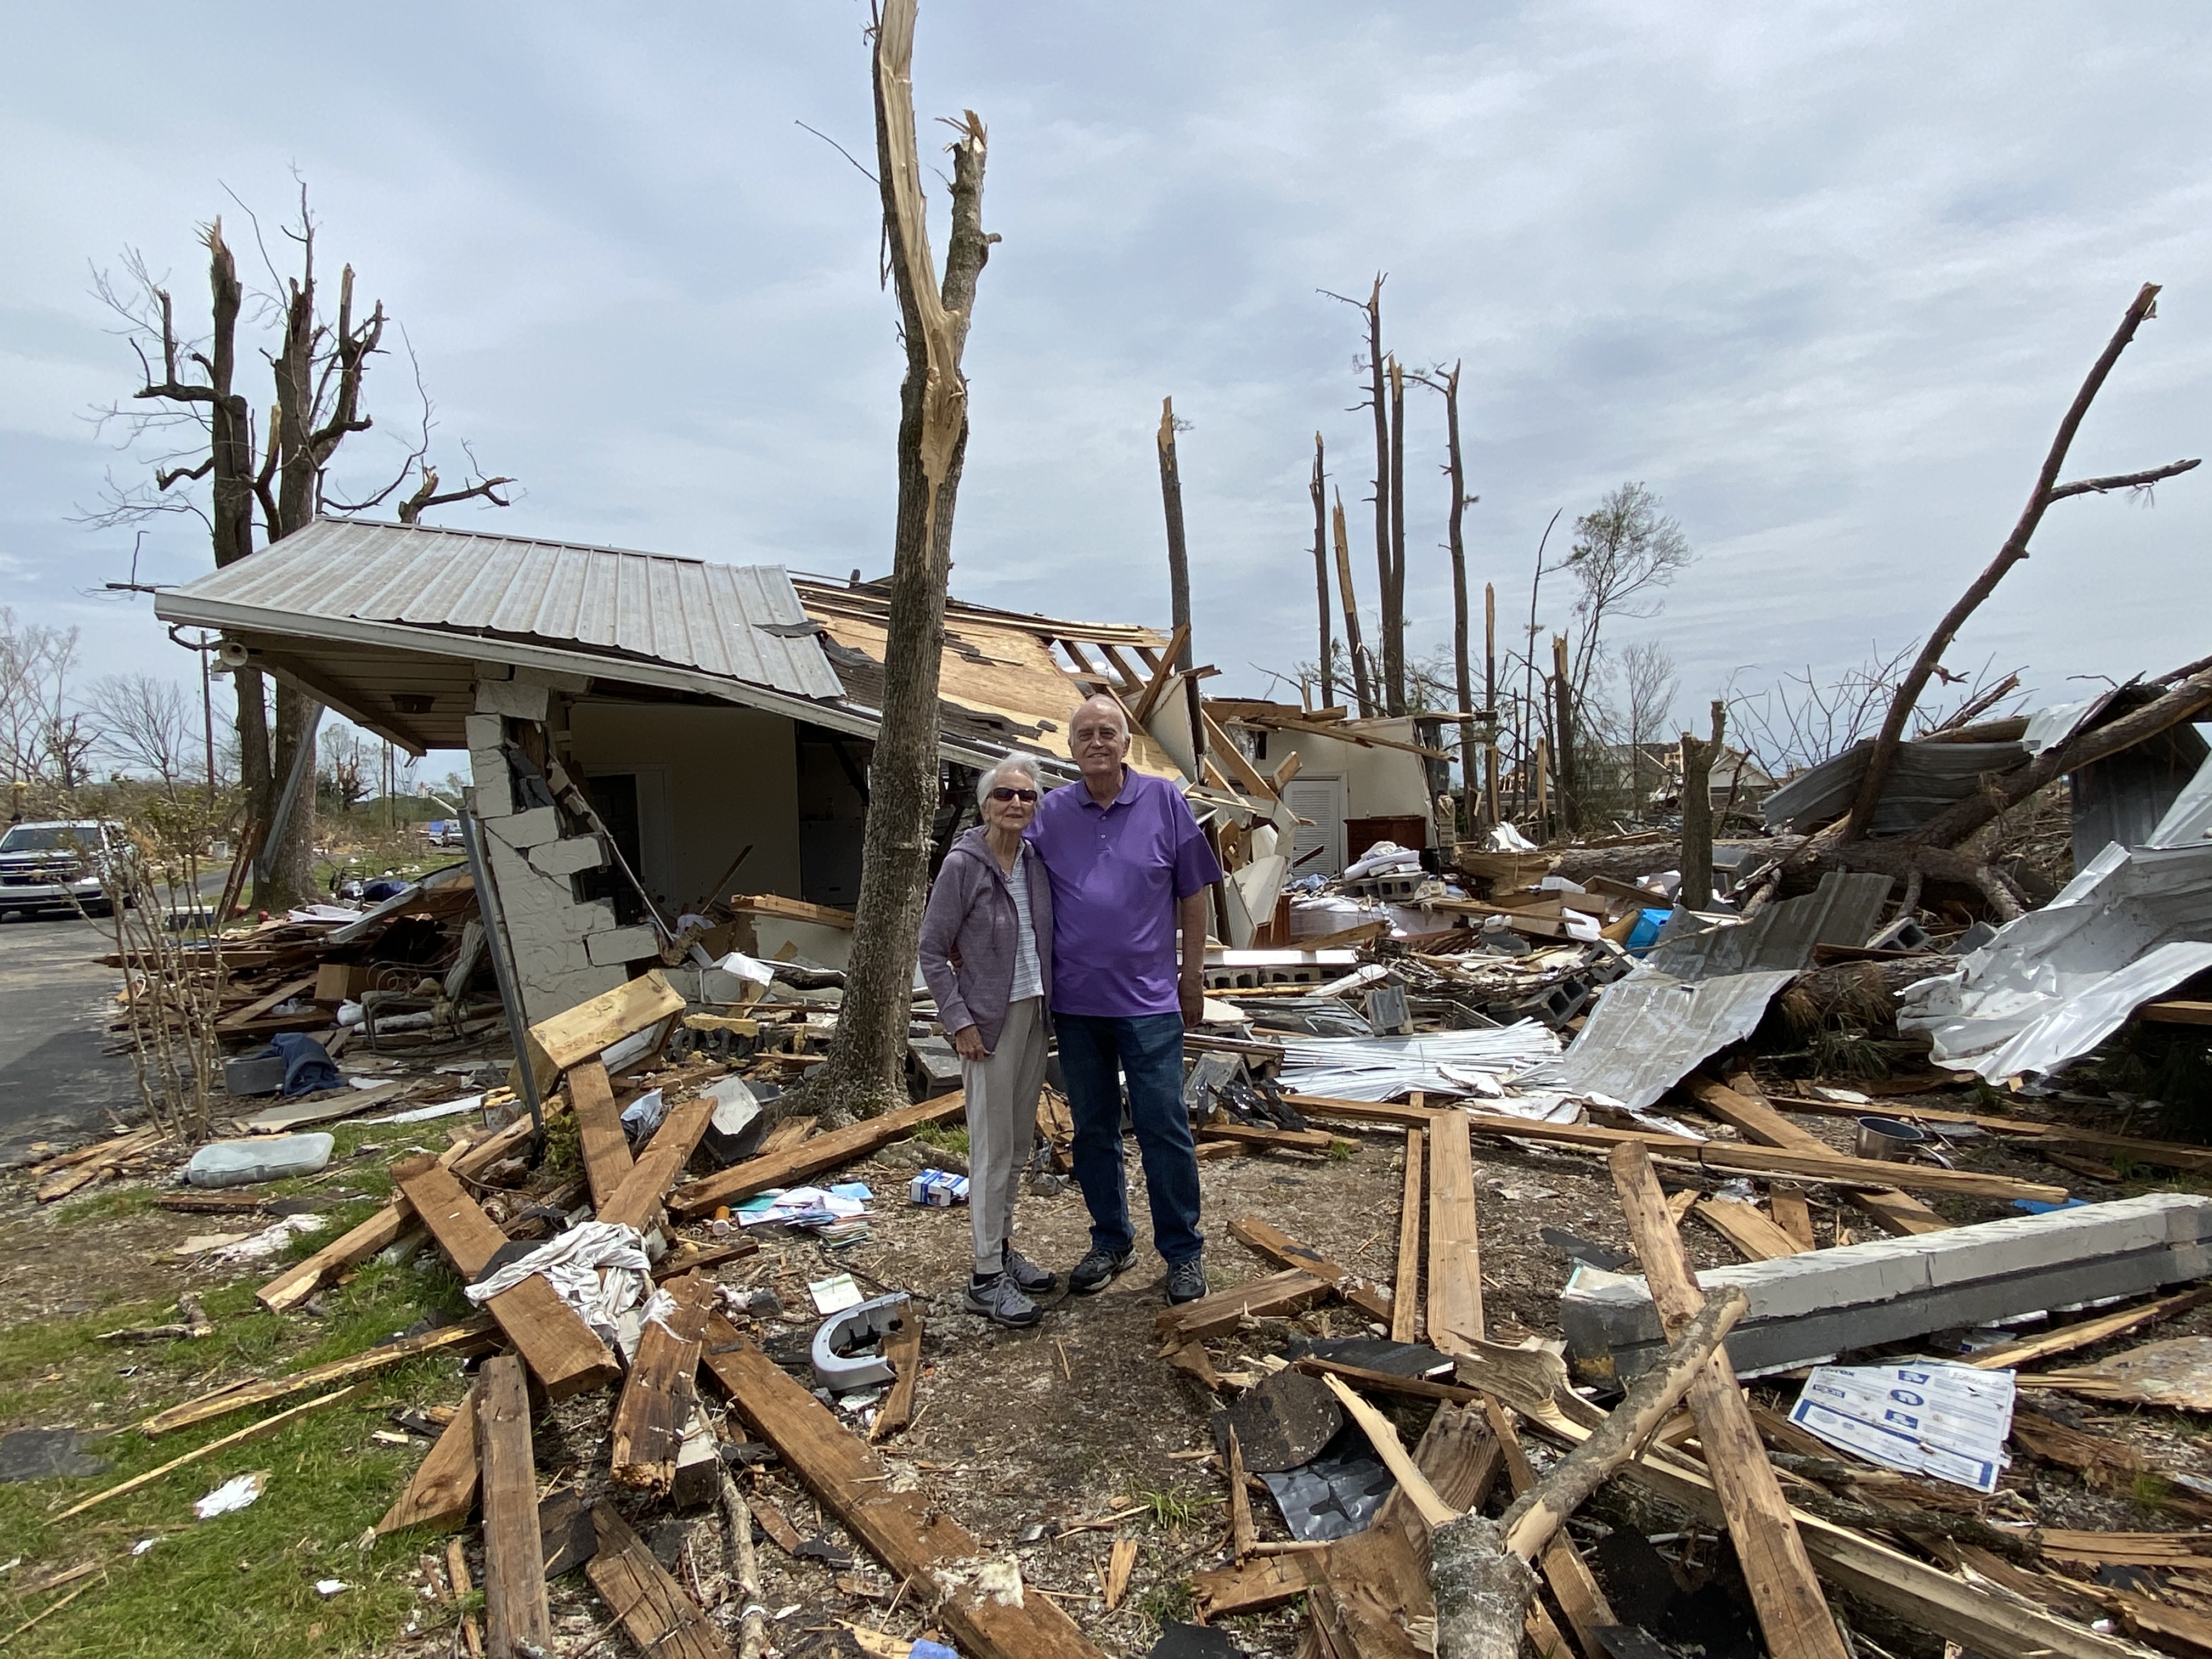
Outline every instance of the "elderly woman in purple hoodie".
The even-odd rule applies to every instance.
[[[1045,1071],[1052,974],[1053,913],[1050,884],[1036,848],[1024,843],[1024,833],[1035,817],[1040,789],[1033,763],[1013,756],[985,772],[977,790],[982,823],[963,833],[948,852],[927,902],[920,942],[920,969],[962,1062],[969,1145],[969,1198],[975,1263],[963,1302],[968,1310],[1012,1328],[1033,1327],[1042,1317],[1035,1298],[1053,1292],[1057,1277],[1024,1258],[1010,1242],[1019,1175],[1033,1147],[1036,1111]]]

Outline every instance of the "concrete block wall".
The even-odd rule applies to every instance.
[[[574,878],[609,863],[608,851],[597,834],[563,836],[561,811],[549,805],[524,810],[503,749],[509,720],[544,722],[559,713],[552,691],[581,688],[562,684],[572,678],[479,664],[475,713],[465,721],[472,774],[491,876],[497,888],[526,1018],[534,1024],[623,983],[629,963],[657,957],[659,940],[651,927],[620,927],[611,902],[578,900]]]

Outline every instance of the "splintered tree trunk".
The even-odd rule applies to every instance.
[[[1390,421],[1385,391],[1385,359],[1382,346],[1380,292],[1384,278],[1378,273],[1364,307],[1369,333],[1370,390],[1376,436],[1375,511],[1381,630],[1379,678],[1372,690],[1377,712],[1401,713],[1395,687],[1398,665],[1394,653],[1393,560],[1391,552]]]
[[[1459,427],[1458,392],[1462,365],[1455,363],[1443,386],[1447,419],[1448,470],[1451,495],[1448,522],[1448,546],[1452,571],[1454,605],[1454,657],[1461,764],[1462,820],[1470,832],[1480,818],[1476,732],[1465,717],[1472,709],[1469,605],[1463,532],[1463,514],[1467,501]]]
[[[929,830],[939,798],[939,685],[951,528],[968,429],[966,387],[960,364],[977,281],[989,252],[980,215],[987,133],[972,111],[956,126],[950,238],[940,290],[929,245],[909,75],[917,0],[886,0],[875,43],[873,73],[882,206],[908,356],[897,442],[899,487],[885,652],[884,720],[871,765],[860,894],[840,1023],[828,1060],[805,1091],[806,1108],[833,1121],[902,1105],[908,1012],[931,846]]]
[[[1486,823],[1495,826],[1500,817],[1499,783],[1499,749],[1496,735],[1498,725],[1496,645],[1496,595],[1494,584],[1486,584],[1485,684],[1486,687],[1485,707],[1490,736],[1485,744],[1484,786]]]
[[[1183,632],[1183,645],[1176,666],[1187,672],[1194,665],[1188,631],[1191,622],[1189,571],[1171,397],[1163,398],[1163,410],[1156,440],[1163,499],[1170,585],[1171,624]]]
[[[1576,751],[1573,687],[1569,670],[1569,643],[1565,635],[1553,635],[1554,671],[1552,682],[1555,704],[1554,784],[1563,830],[1570,835],[1582,828]]]
[[[1323,436],[1317,431],[1310,493],[1314,513],[1314,556],[1316,567],[1319,655],[1318,659],[1320,708],[1334,706],[1333,640],[1326,515]]]
[[[1711,769],[1721,751],[1725,729],[1725,702],[1717,699],[1711,705],[1711,738],[1702,742],[1687,732],[1681,733],[1681,810],[1683,826],[1681,884],[1677,902],[1694,911],[1710,908],[1713,896],[1713,818],[1711,792]]]
[[[1372,663],[1364,647],[1349,549],[1345,513],[1340,496],[1333,505],[1333,526],[1335,555],[1355,699],[1360,719],[1370,718],[1375,711],[1372,693]]]
[[[1384,620],[1389,712],[1394,717],[1405,714],[1407,706],[1405,651],[1405,599],[1406,570],[1404,506],[1404,377],[1401,365],[1394,358],[1390,365],[1391,410],[1390,471],[1391,563]]]

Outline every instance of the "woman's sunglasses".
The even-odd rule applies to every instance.
[[[1037,791],[1008,787],[999,787],[990,790],[990,797],[993,800],[1003,803],[1017,800],[1025,803],[1035,803],[1038,799]]]

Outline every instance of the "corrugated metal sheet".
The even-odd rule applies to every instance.
[[[538,642],[602,655],[667,664],[811,699],[839,699],[843,689],[812,633],[770,634],[769,627],[806,624],[807,616],[785,570],[775,566],[732,567],[668,556],[452,530],[325,520],[185,587],[175,597],[267,611],[273,627],[289,617],[380,623]]]
[[[2010,769],[2028,757],[2029,749],[2019,743],[1972,744],[1921,741],[1900,744],[1870,830],[1875,836],[1905,834],[1972,792],[1981,777]],[[1867,739],[1802,774],[1765,799],[1760,808],[1770,831],[1789,825],[1802,834],[1840,817],[1850,809],[1874,744]]]
[[[1824,877],[1815,892],[1767,906],[1748,922],[1716,927],[1663,940],[1646,957],[1650,966],[1680,979],[1703,979],[1760,970],[1811,967],[1816,944],[1863,946],[1873,934],[1893,881],[1887,874],[1832,872]]]
[[[1607,988],[1571,1048],[1556,1066],[1547,1068],[1529,1081],[1579,1094],[1601,1093],[1638,1109],[1650,1106],[1708,1056],[1749,1035],[1757,1027],[1770,1001],[1796,976],[1790,969],[1731,975],[1698,981],[1680,981],[1646,966]]]

